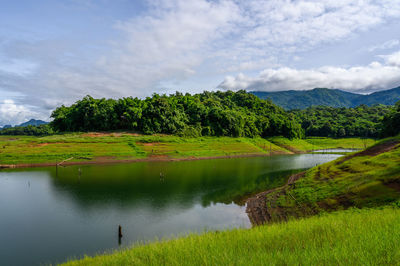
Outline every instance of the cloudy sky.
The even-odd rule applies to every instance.
[[[31,118],[49,120],[49,114],[59,104],[70,104],[88,94],[97,97],[149,96],[153,93],[171,93],[175,91],[198,92],[205,90],[235,90],[239,89],[272,91],[287,90],[306,90],[318,87],[336,88],[363,93],[392,88],[400,85],[400,0],[381,0],[377,1],[359,0],[290,1],[278,0],[147,0],[0,0],[0,125],[19,123]]]

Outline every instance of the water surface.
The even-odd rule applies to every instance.
[[[359,149],[321,149],[319,150],[315,150],[312,152],[325,153],[349,153],[359,151]]]
[[[5,170],[0,171],[0,265],[37,265],[43,263],[52,263],[63,262],[71,258],[79,258],[84,254],[92,255],[131,245],[135,242],[182,235],[189,232],[199,232],[241,227],[246,228],[251,226],[245,211],[244,200],[248,195],[285,184],[289,175],[302,170],[334,159],[341,155],[325,154],[303,154],[263,157],[171,162],[144,162],[128,164],[104,165],[96,165]],[[119,245],[117,230],[118,225],[122,225],[123,237]]]

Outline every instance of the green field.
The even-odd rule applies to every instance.
[[[338,148],[362,148],[373,143],[373,140],[364,140],[357,138],[340,139],[320,138],[310,138],[302,140],[291,140],[281,137],[275,137],[267,140],[262,138],[203,137],[195,138],[187,138],[165,135],[157,135],[149,136],[126,133],[77,133],[73,134],[65,134],[41,137],[21,136],[0,136],[0,165],[15,164],[27,164],[48,163],[55,164],[67,159],[71,162],[83,161],[92,162],[104,162],[122,160],[151,159],[166,159],[195,158],[230,156],[262,155],[279,154],[289,154],[295,152],[304,152],[317,149]]]
[[[146,245],[137,245],[132,248],[92,258],[88,257],[82,260],[69,262],[65,265],[400,265],[400,251],[398,247],[400,236],[400,209],[386,208],[379,210],[370,209],[364,210],[348,210],[300,220],[295,220],[285,223],[262,226],[247,230],[242,229],[220,232],[212,232],[201,235],[192,235],[174,240],[153,243]]]

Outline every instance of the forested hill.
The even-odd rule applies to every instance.
[[[129,97],[116,100],[112,99],[97,99],[87,96],[69,107],[63,106],[57,108],[50,116],[54,119],[50,124],[53,129],[60,132],[73,131],[132,130],[148,134],[162,133],[196,137],[201,136],[263,137],[280,135],[292,138],[304,137],[304,131],[294,115],[286,112],[282,108],[275,105],[271,101],[262,100],[255,96],[244,91],[234,92],[230,91],[224,92],[219,91],[215,92],[205,92],[193,95],[178,93],[169,96],[155,94],[151,97],[143,99]]]
[[[304,109],[308,107],[320,105],[334,107],[356,107],[363,104],[370,106],[377,104],[389,105],[393,105],[400,100],[400,87],[374,93],[367,95],[363,95],[347,92],[341,90],[335,89],[318,88],[307,91],[294,91],[294,90],[278,92],[268,92],[254,91],[250,92],[262,99],[271,99],[276,104],[288,110],[295,109]]]

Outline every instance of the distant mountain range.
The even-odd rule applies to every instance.
[[[49,123],[41,120],[30,119],[29,121],[22,123],[18,125],[15,125],[15,127],[22,127],[30,125],[35,126],[44,125],[42,124],[47,124]],[[6,125],[1,128],[0,126],[0,130],[1,129],[11,128],[13,126],[9,125]]]
[[[376,104],[393,105],[400,100],[400,86],[389,90],[381,91],[366,95],[351,93],[336,89],[316,88],[312,90],[304,91],[296,91],[294,90],[278,92],[269,92],[255,91],[249,92],[263,99],[271,99],[276,104],[286,109],[304,109],[311,106],[320,105],[335,107],[356,107],[362,104],[370,106]]]

